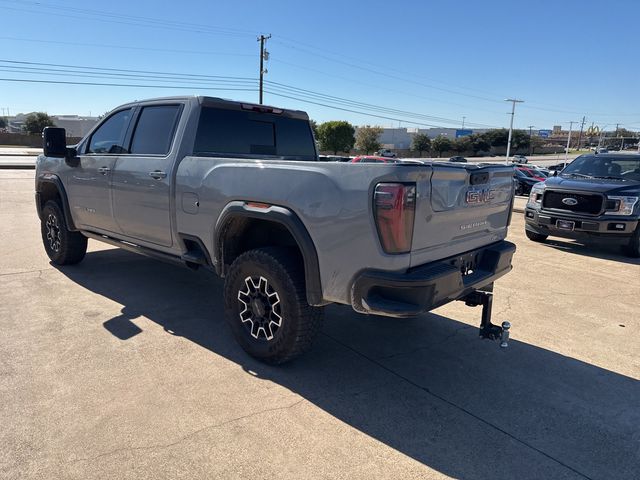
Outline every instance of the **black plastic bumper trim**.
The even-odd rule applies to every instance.
[[[429,311],[442,305],[461,298],[476,290],[486,287],[511,270],[511,261],[516,248],[514,244],[507,241],[502,241],[492,245],[410,269],[403,273],[369,270],[362,271],[355,280],[352,289],[352,306],[358,312],[398,317],[414,316]]]

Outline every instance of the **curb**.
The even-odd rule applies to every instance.
[[[35,170],[35,164],[0,164],[0,170]]]
[[[4,156],[15,157],[23,157],[21,156],[28,157],[36,157],[41,154],[39,153],[0,153],[0,157]]]

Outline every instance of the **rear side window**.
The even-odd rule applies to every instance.
[[[98,128],[92,135],[86,153],[105,154],[115,154],[124,153],[123,142],[131,117],[131,109],[127,109],[118,112],[109,117],[105,122],[101,124]]]
[[[130,153],[135,154],[154,154],[165,155],[169,152],[177,123],[181,109],[181,105],[163,105],[161,106],[151,106],[143,107],[138,119],[131,144]]]
[[[208,155],[250,157],[257,155],[271,156],[293,160],[316,160],[314,141],[308,121],[290,118],[275,114],[246,111],[231,110],[205,107],[201,112],[194,148],[194,155]]]

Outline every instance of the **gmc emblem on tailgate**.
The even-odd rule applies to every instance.
[[[495,195],[494,196],[495,191],[492,189],[483,189],[481,190],[471,190],[467,192],[466,197],[466,203],[471,204],[475,204],[486,203],[493,199]]]

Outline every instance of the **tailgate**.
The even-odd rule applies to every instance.
[[[513,167],[509,165],[491,164],[458,164],[434,162],[431,166],[433,170],[430,179],[418,183],[417,188],[418,198],[414,226],[411,256],[411,267],[478,248],[505,238],[510,215],[513,192]]]

